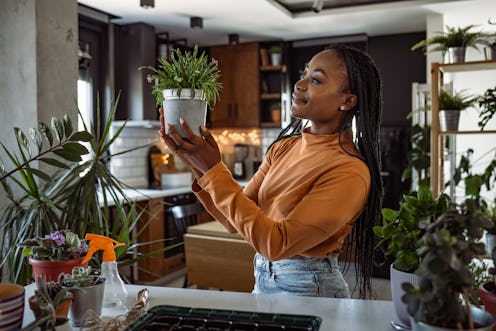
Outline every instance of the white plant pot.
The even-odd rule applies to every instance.
[[[450,47],[448,49],[449,63],[460,63],[465,62],[466,48],[467,47]]]
[[[201,90],[182,89],[179,96],[179,89],[167,89],[163,91],[164,127],[168,133],[168,124],[173,125],[182,137],[187,137],[180,122],[180,118],[183,118],[189,125],[195,134],[200,135],[199,125],[205,125],[206,120],[207,106],[204,96]]]
[[[281,54],[279,53],[272,53],[271,56],[271,63],[273,66],[277,66],[281,65]]]
[[[396,315],[401,325],[405,327],[410,327],[410,322],[409,315],[407,311],[407,305],[400,299],[405,293],[402,287],[402,283],[406,282],[410,283],[415,286],[418,286],[419,279],[416,274],[400,271],[394,268],[392,263],[390,269],[390,279],[392,299]]]
[[[496,244],[496,235],[494,234],[492,234],[486,233],[486,253],[489,255],[493,254],[492,253],[492,251]]]

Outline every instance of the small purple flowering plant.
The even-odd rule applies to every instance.
[[[88,248],[87,241],[78,237],[78,235],[69,230],[58,230],[43,237],[37,237],[24,241],[18,245],[23,248],[23,255],[38,260],[49,260],[53,262],[57,262],[80,258],[86,255]]]

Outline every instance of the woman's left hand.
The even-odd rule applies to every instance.
[[[194,134],[187,122],[181,119],[181,124],[187,137],[183,139],[173,125],[168,125],[168,134],[162,134],[162,137],[170,149],[180,157],[187,160],[195,169],[199,170],[202,174],[206,172],[215,165],[221,161],[221,156],[219,148],[214,138],[205,126],[200,126],[201,137]]]

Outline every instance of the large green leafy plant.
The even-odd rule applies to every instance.
[[[424,50],[425,53],[435,51],[440,51],[445,52],[452,47],[462,47],[473,48],[479,51],[478,45],[488,45],[488,34],[478,31],[472,31],[477,26],[473,25],[469,25],[464,27],[453,27],[447,26],[445,31],[439,33],[434,37],[425,39],[415,44],[411,47],[412,51],[420,48]]]
[[[210,60],[203,50],[200,54],[198,45],[195,45],[192,52],[188,51],[182,52],[178,47],[171,52],[170,60],[162,57],[159,61],[158,69],[152,66],[143,66],[138,69],[146,69],[154,72],[147,77],[150,83],[155,82],[152,91],[156,98],[156,103],[159,107],[162,105],[164,89],[178,89],[178,96],[180,96],[182,88],[193,89],[198,89],[203,92],[206,102],[215,104],[219,96],[222,85],[219,80],[221,73],[215,60]]]
[[[479,114],[479,120],[478,124],[481,130],[483,130],[487,124],[490,119],[495,115],[496,111],[496,86],[493,88],[488,88],[477,100],[478,105],[481,109],[481,112]]]
[[[118,97],[104,123],[99,121],[89,127],[84,123],[84,131],[74,133],[71,121],[66,116],[62,122],[53,118],[51,128],[41,122],[39,129],[30,129],[29,139],[20,129],[15,129],[17,141],[17,152],[13,152],[1,143],[9,160],[1,160],[0,181],[8,199],[8,203],[0,217],[0,271],[7,271],[9,281],[24,284],[32,282],[31,268],[24,260],[20,243],[27,239],[52,233],[60,229],[68,229],[82,237],[88,232],[104,235],[128,244],[116,251],[120,263],[125,264],[134,263],[138,259],[161,253],[170,247],[165,247],[134,259],[129,257],[128,251],[146,243],[139,243],[137,239],[153,219],[153,215],[148,217],[149,221],[138,224],[141,216],[148,211],[128,199],[123,189],[127,187],[111,173],[107,165],[109,158],[109,148],[125,127],[125,123],[111,136],[110,129],[118,104]],[[49,170],[41,170],[32,165],[35,160],[49,164]],[[88,153],[88,149],[81,144],[89,143],[91,158],[83,162],[80,156]],[[98,107],[96,118],[100,119],[101,115]],[[131,151],[146,145],[131,149],[122,153]]]
[[[480,241],[485,228],[492,227],[492,223],[488,219],[477,199],[466,199],[461,205],[451,204],[449,209],[432,222],[424,220],[418,226],[425,231],[419,242],[417,252],[422,259],[416,274],[420,277],[419,287],[415,287],[409,283],[404,283],[403,288],[406,293],[402,299],[408,306],[408,312],[416,320],[427,324],[445,328],[462,329],[473,328],[468,314],[470,302],[469,296],[475,280],[469,266],[473,259],[485,255],[485,245]]]
[[[418,191],[409,195],[404,195],[398,211],[387,208],[382,208],[382,225],[374,226],[373,230],[375,235],[381,239],[377,245],[387,244],[386,254],[394,257],[393,265],[398,270],[405,272],[415,272],[419,265],[421,258],[417,251],[418,247],[418,240],[424,235],[424,228],[420,227],[419,224],[432,222],[447,210],[449,205],[449,198],[444,194],[434,199],[428,186],[424,185],[420,185]]]

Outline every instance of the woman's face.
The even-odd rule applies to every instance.
[[[295,85],[292,101],[292,105],[291,110],[293,117],[310,120],[312,123],[312,132],[319,133],[330,133],[338,130],[343,119],[346,111],[352,108],[356,103],[356,96],[349,91],[347,69],[344,60],[339,57],[336,51],[332,50],[325,50],[315,55],[308,64],[302,74],[300,79]],[[343,106],[344,110],[339,110]]]

